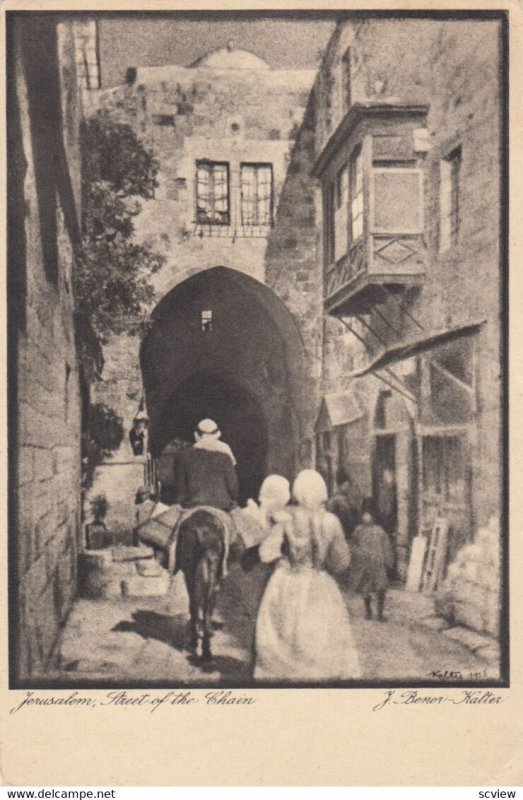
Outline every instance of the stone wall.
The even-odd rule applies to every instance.
[[[296,167],[304,146],[296,141],[314,77],[310,71],[245,68],[245,59],[231,52],[229,69],[203,64],[188,68],[173,66],[134,70],[129,84],[99,93],[99,110],[120,122],[130,124],[160,161],[159,185],[153,200],[144,202],[136,223],[136,235],[166,257],[166,263],[154,278],[158,303],[187,278],[218,266],[240,272],[269,287],[288,307],[301,334],[309,359],[301,382],[308,385],[297,400],[300,432],[310,426],[310,397],[303,400],[318,373],[318,345],[313,321],[305,309],[315,305],[314,316],[321,312],[318,276],[311,242],[315,241],[313,187],[305,182],[312,156],[307,154],[307,172],[302,170],[298,191],[303,200],[303,210],[289,218],[289,176]],[[139,362],[139,342],[122,339],[107,346],[103,377],[93,394],[93,401],[106,402],[122,416],[126,427],[130,426],[142,390]],[[231,226],[207,228],[195,224],[195,164],[200,158],[230,163]],[[273,231],[243,228],[239,214],[239,170],[242,162],[273,164],[274,222]],[[129,487],[129,505],[126,513],[118,486],[123,469],[129,478],[134,460],[127,439],[106,465],[98,470],[92,493],[104,492],[113,506],[109,513],[110,524],[131,524],[135,485]]]
[[[266,256],[266,283],[285,303],[298,323],[307,356],[307,368],[303,378],[305,384],[301,411],[302,427],[302,450],[300,457],[303,466],[310,466],[309,462],[314,431],[315,416],[318,412],[320,399],[321,353],[323,335],[322,272],[319,268],[318,231],[321,225],[316,196],[316,187],[311,175],[315,155],[314,146],[315,120],[313,104],[310,99],[303,120],[297,132],[279,202],[274,228],[269,237]]]
[[[73,244],[78,241],[77,203],[80,181],[77,132],[79,110],[74,71],[74,51],[70,27],[39,14],[39,20],[16,18],[9,23],[10,62],[10,147],[9,200],[12,212],[9,239],[10,449],[10,519],[11,681],[23,681],[46,669],[61,626],[69,611],[76,592],[76,565],[79,531],[80,469],[80,405],[74,329],[72,288]]]

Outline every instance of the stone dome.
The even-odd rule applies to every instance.
[[[205,54],[189,65],[192,68],[198,68],[205,67],[217,69],[262,69],[266,70],[270,68],[269,64],[250,51],[234,48],[230,42],[226,47],[217,49]]]

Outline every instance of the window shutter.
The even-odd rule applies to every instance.
[[[334,235],[335,250],[334,257],[336,262],[344,256],[346,255],[348,247],[348,210],[346,202],[335,212],[335,237]]]
[[[451,165],[449,161],[445,159],[440,162],[440,219],[439,242],[439,248],[441,252],[448,250],[451,244],[451,228],[450,224],[451,210],[451,192],[452,188],[451,177]]]
[[[334,223],[335,230],[334,237],[334,258],[336,262],[346,255],[348,247],[348,216],[349,174],[347,164],[338,173],[336,181],[336,207]]]
[[[372,231],[376,233],[407,234],[421,233],[423,229],[423,178],[422,173],[419,169],[390,168],[372,169],[371,184]]]

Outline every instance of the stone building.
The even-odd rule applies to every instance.
[[[58,634],[76,595],[76,567],[80,525],[80,396],[73,314],[74,310],[72,280],[73,252],[79,241],[80,162],[78,144],[80,106],[78,98],[72,25],[45,14],[23,15],[8,13],[8,189],[9,205],[8,248],[9,419],[9,544],[11,681],[17,683],[44,671],[51,657]]]
[[[501,19],[450,20],[415,18],[397,20],[363,16],[338,26],[325,54],[313,91],[316,126],[314,177],[319,181],[318,204],[323,213],[319,230],[326,314],[322,372],[324,406],[316,427],[317,463],[324,463],[331,481],[338,465],[346,466],[362,491],[394,510],[397,573],[405,579],[414,535],[430,529],[437,516],[448,522],[446,563],[493,517],[500,518],[502,481],[501,354],[502,269],[501,254]],[[499,576],[495,577],[497,615],[460,621],[497,633],[499,617]],[[341,405],[351,410],[345,425],[328,415]],[[477,581],[478,596],[486,588]]]
[[[257,56],[229,45],[200,59],[189,67],[175,66],[129,69],[127,84],[99,92],[99,111],[120,122],[130,124],[160,162],[159,185],[154,199],[145,202],[136,222],[137,235],[166,257],[165,265],[154,277],[158,303],[151,313],[152,327],[144,342],[123,337],[105,348],[105,369],[94,398],[116,409],[129,427],[144,396],[150,421],[149,443],[152,456],[160,458],[164,499],[168,499],[172,477],[166,445],[178,440],[192,441],[195,424],[204,416],[216,419],[237,457],[242,500],[255,495],[266,470],[293,475],[314,413],[310,377],[314,368],[319,379],[319,349],[314,326],[302,314],[309,306],[321,314],[321,280],[311,248],[299,250],[293,230],[276,244],[274,238],[291,160],[314,78],[314,71],[272,69]],[[98,470],[94,492],[104,492],[110,501],[109,523],[128,527],[132,523],[134,490],[144,479],[144,457],[134,456],[127,437],[119,451]],[[296,270],[295,303],[289,303],[286,289],[271,266],[271,251],[284,255],[284,269]],[[310,216],[295,223],[315,230]]]

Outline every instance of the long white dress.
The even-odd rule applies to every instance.
[[[344,572],[350,561],[350,554],[338,518],[322,509],[312,514],[302,507],[289,509],[287,521],[279,523],[260,548],[260,559],[268,561],[280,555],[282,544],[287,555],[280,557],[264,593],[257,618],[255,645],[256,654],[254,678],[261,681],[300,682],[345,680],[361,677],[359,659],[354,645],[348,612],[339,588],[330,573]]]

